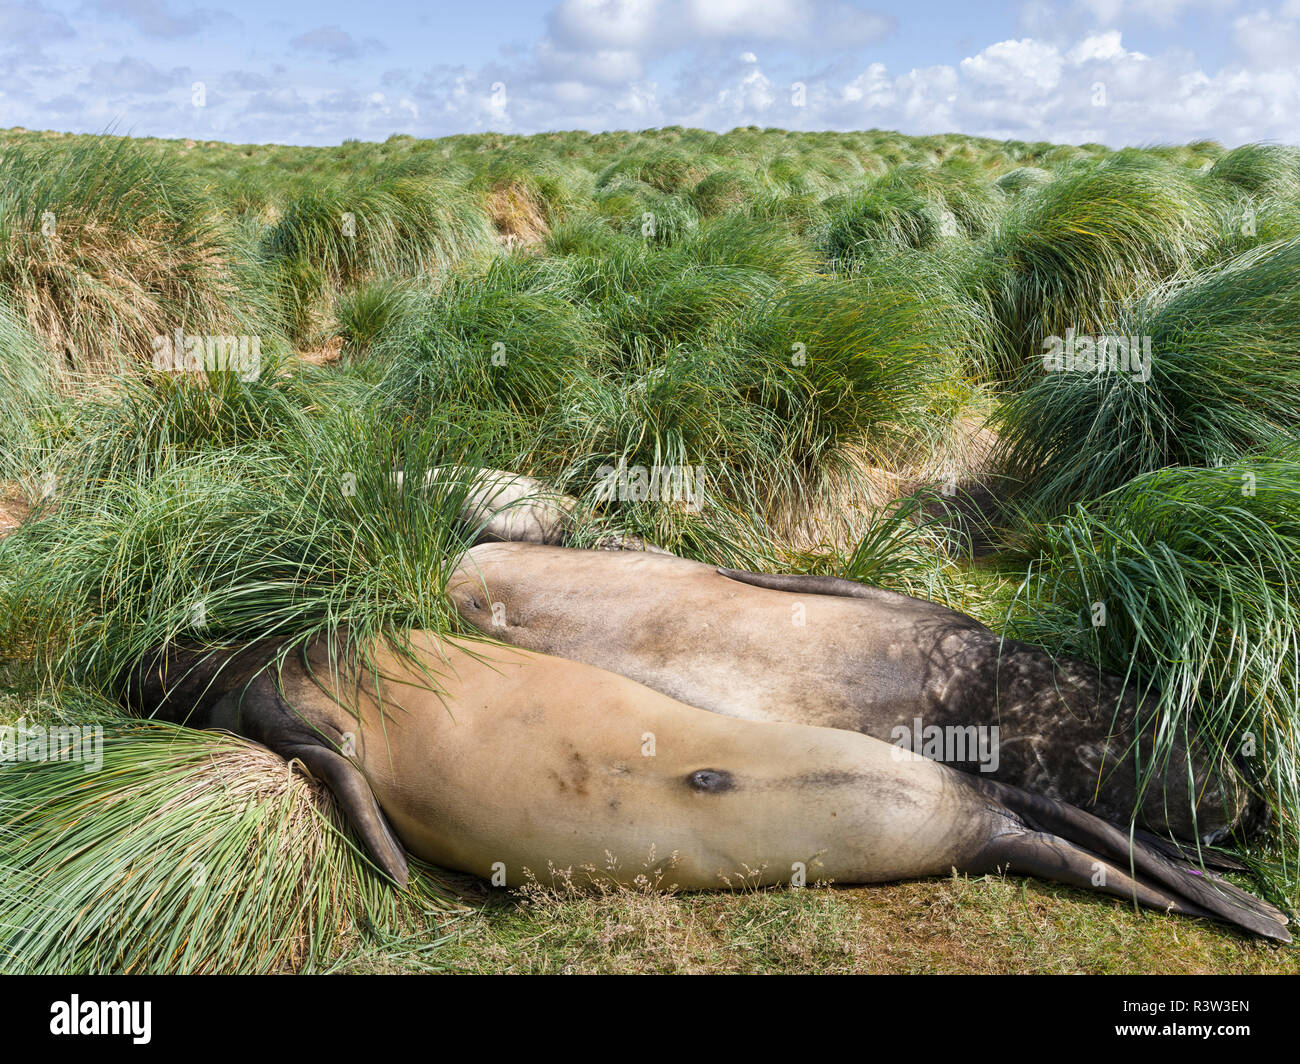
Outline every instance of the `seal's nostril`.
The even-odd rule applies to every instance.
[[[731,773],[721,770],[702,769],[690,774],[687,779],[688,784],[692,789],[709,793],[716,793],[729,790],[735,786]]]

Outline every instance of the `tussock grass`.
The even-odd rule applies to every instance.
[[[379,349],[387,367],[379,388],[393,400],[426,416],[451,404],[512,414],[535,414],[554,405],[575,380],[583,378],[609,345],[598,322],[574,298],[574,286],[556,270],[533,271],[501,259],[483,275],[458,277],[417,311]]]
[[[995,183],[1008,194],[1013,194],[1047,183],[1052,179],[1052,175],[1047,171],[1036,167],[1018,167],[999,177]]]
[[[908,188],[938,204],[955,218],[961,234],[973,238],[981,237],[987,233],[1001,212],[1004,200],[1001,188],[990,181],[975,164],[956,157],[951,157],[941,165],[928,167],[915,164],[906,164],[892,169],[878,180],[881,188]]]
[[[888,499],[877,506],[840,509],[845,535],[826,537],[804,548],[787,551],[780,565],[800,572],[835,576],[928,599],[968,611],[978,611],[983,594],[957,562],[969,550],[962,535],[951,527],[946,512],[950,500],[933,489],[924,487]]]
[[[1220,156],[1208,171],[1210,177],[1238,186],[1252,196],[1267,196],[1293,200],[1300,196],[1300,151],[1291,146],[1262,144],[1245,144]]]
[[[303,639],[349,633],[357,642],[410,627],[455,628],[441,582],[464,540],[454,521],[460,484],[403,492],[429,469],[462,463],[528,472],[578,497],[574,543],[630,532],[687,556],[742,568],[843,574],[935,598],[999,626],[1035,608],[1043,643],[1127,669],[1162,693],[1171,720],[1237,749],[1239,726],[1268,733],[1255,773],[1281,827],[1251,857],[1279,897],[1292,897],[1298,793],[1294,789],[1291,447],[1297,432],[1295,284],[1300,217],[1294,149],[1253,145],[1227,152],[1213,142],[1128,150],[867,131],[803,133],[748,127],[721,134],[676,127],[633,132],[407,138],[321,149],[0,133],[0,288],[15,314],[0,314],[0,493],[37,499],[50,472],[56,492],[0,544],[0,653],[64,693],[107,684],[146,649],[174,637]],[[24,963],[212,967],[219,935],[249,968],[426,967],[436,939],[394,917],[378,939],[353,934],[367,918],[343,885],[337,926],[301,914],[327,895],[298,858],[334,869],[335,835],[294,834],[288,792],[257,791],[226,828],[164,816],[257,872],[247,921],[290,932],[257,948],[216,915],[188,930],[170,928],[189,902],[141,848],[131,858],[165,901],[145,943],[103,922],[136,902],[122,892],[85,893],[116,845],[38,774],[22,774],[17,795],[42,813],[0,846],[1,877],[46,869],[95,919],[62,943],[51,915],[23,945]],[[689,964],[739,962],[756,971],[830,962],[808,942],[818,926],[862,966],[861,942],[831,915],[704,899],[722,930]],[[207,766],[249,754],[108,719],[120,770],[94,794],[149,821],[145,765],[215,803],[235,786]],[[972,565],[936,499],[896,496],[963,470],[992,509],[981,421],[997,402],[1003,484],[1018,485],[1005,554]],[[1167,944],[1120,920],[1087,920],[1050,893],[1001,956],[1044,971],[1070,966],[1038,944],[1041,925],[1064,937],[1089,971],[1123,968],[1093,940],[1114,935],[1156,957]],[[261,334],[264,371],[255,379],[139,372],[153,336],[181,324],[189,332]],[[1044,338],[1067,330],[1151,335],[1153,379],[1036,372]],[[596,498],[603,468],[698,469],[694,501]],[[968,888],[927,910],[928,927],[957,925],[963,905],[1008,928],[1006,911]],[[74,814],[92,849],[45,866],[32,848]],[[1077,615],[1103,580],[1130,627],[1095,633]],[[885,941],[899,967],[971,966],[953,940],[936,953]],[[585,901],[544,902],[571,941],[588,942]],[[1226,483],[1248,468],[1268,472],[1270,491],[1235,504]],[[496,925],[521,966],[552,964],[552,952],[519,943],[509,917]],[[678,963],[615,926],[597,934],[662,962]],[[290,358],[279,332],[310,357],[342,348],[348,357],[320,368]],[[1179,969],[1230,964],[1208,937]],[[683,902],[644,897],[631,910],[668,921]],[[55,203],[57,241],[40,234],[41,212]],[[794,935],[787,950],[751,921]],[[271,862],[254,839],[295,851]],[[634,964],[596,951],[582,965]]]
[[[955,359],[952,342],[962,325],[962,309],[926,301],[898,270],[885,269],[850,280],[821,280],[790,288],[757,313],[745,333],[746,347],[771,361],[773,378],[787,382],[780,392],[769,388],[770,408],[790,421],[801,448],[811,455],[822,440],[864,442],[877,452],[881,464],[888,464],[887,451],[911,441],[928,439],[943,424],[943,411],[935,399],[937,384],[952,372]]]
[[[318,970],[365,943],[391,941],[409,926],[439,927],[456,906],[453,894],[417,867],[408,893],[397,895],[341,830],[328,792],[261,747],[236,737],[117,718],[103,709],[102,768],[88,772],[80,761],[23,762],[0,769],[0,894],[8,900],[0,924],[0,969],[8,973],[258,973]]]
[[[554,226],[580,207],[584,196],[591,196],[593,181],[581,168],[551,157],[543,149],[509,151],[492,160],[472,178],[468,187],[486,192],[489,214],[498,234],[514,243],[530,244],[547,235]]]
[[[1190,269],[1220,235],[1212,197],[1195,178],[1171,166],[1128,162],[1116,165],[1075,165],[1049,183],[1025,190],[1009,205],[988,242],[981,274],[1001,329],[1000,360],[1002,372],[1012,375],[1041,352],[1041,343],[1050,336],[1064,337],[1068,328],[1081,333],[1102,333],[1121,305],[1146,289]]]
[[[1300,433],[1300,239],[1252,251],[1185,284],[1170,286],[1131,307],[1108,332],[1150,338],[1152,376],[1147,382],[1128,372],[1041,372],[1022,390],[1007,397],[996,419],[1005,463],[1027,486],[1027,504],[1043,512],[1060,512],[1071,503],[1091,499],[1137,475],[1171,465],[1214,465]]]
[[[999,216],[1005,196],[972,165],[955,160],[942,166],[902,165],[891,169],[859,190],[831,197],[822,204],[829,215],[818,244],[831,267],[849,273],[891,247],[929,251],[955,239],[984,237]]]
[[[1276,199],[1269,197],[1256,198],[1242,195],[1224,199],[1218,209],[1221,220],[1221,237],[1204,259],[1206,268],[1221,265],[1251,250],[1300,238],[1300,199]]]
[[[265,236],[264,253],[273,270],[286,324],[297,343],[309,343],[317,338],[327,293],[393,276],[442,276],[463,259],[490,252],[495,245],[493,228],[478,196],[443,179],[407,173],[372,183],[357,183],[313,191],[293,201]]]
[[[620,231],[634,237],[638,237],[652,244],[669,246],[693,233],[699,224],[699,214],[688,196],[681,194],[634,196],[625,193],[597,200],[600,209],[620,222]]]
[[[436,179],[405,176],[373,184],[323,190],[295,201],[268,235],[266,253],[274,259],[307,260],[322,270],[330,281],[340,285],[403,272],[443,273],[466,256],[491,248],[491,230],[481,204],[462,190]]]
[[[690,192],[691,198],[701,218],[711,217],[741,209],[761,192],[762,186],[755,175],[743,171],[727,170],[716,170],[700,180]]]
[[[671,194],[683,191],[703,178],[707,171],[703,161],[695,154],[673,147],[664,147],[642,154],[631,151],[605,168],[597,178],[595,187],[599,190],[607,188],[620,178],[640,182],[661,193]]]
[[[399,281],[377,280],[342,293],[335,298],[333,312],[335,323],[332,331],[343,340],[343,350],[353,355],[363,355],[383,337],[386,332],[400,323],[411,313],[416,294],[410,286]]]
[[[417,484],[428,470],[448,465],[480,466],[465,435],[445,426],[394,426],[342,411],[330,420],[300,422],[271,442],[252,441],[240,447],[202,448],[153,461],[146,477],[133,467],[109,468],[104,479],[67,489],[47,514],[0,542],[0,566],[14,575],[1,590],[0,646],[27,646],[43,676],[109,686],[150,648],[179,639],[250,640],[275,637],[290,642],[347,631],[354,645],[366,646],[381,633],[452,628],[452,610],[443,593],[450,566],[465,544],[456,520],[469,485],[449,477],[425,491],[403,490],[393,474],[400,468]]]
[[[267,333],[258,267],[243,256],[209,200],[181,173],[175,162],[157,158],[126,139],[89,138],[68,146],[50,144],[9,146],[0,157],[0,286],[54,357],[52,364],[58,376],[85,376],[111,370],[121,362],[150,362],[154,339],[182,328],[191,333],[263,335]]]
[[[1030,540],[1040,555],[1025,585],[1025,614],[1018,626],[1026,637],[1084,657],[1131,679],[1152,699],[1161,724],[1156,747],[1179,735],[1195,735],[1243,767],[1268,805],[1285,842],[1270,879],[1285,891],[1286,903],[1295,905],[1300,787],[1300,597],[1300,455],[1294,450],[1245,459],[1219,469],[1171,467],[1140,476],[1054,523],[1034,526]],[[1157,747],[1143,758],[1158,765],[1163,751]],[[1104,604],[1104,624],[1095,624],[1096,603]]]
[[[711,508],[725,526],[714,529],[728,543],[747,542],[743,556],[765,555],[752,540],[776,509],[800,497],[841,444],[863,445],[882,456],[891,444],[928,448],[952,415],[949,402],[938,393],[957,338],[971,336],[979,313],[953,291],[950,305],[927,301],[904,264],[873,269],[854,281],[814,280],[812,250],[784,228],[734,213],[711,221],[670,246],[660,247],[586,221],[565,223],[547,241],[560,259],[506,256],[480,274],[459,276],[375,356],[386,367],[379,387],[387,403],[411,416],[428,418],[448,409],[493,412],[522,449],[500,460],[555,481],[578,496],[594,489],[601,467],[644,466],[705,467]],[[624,528],[691,551],[704,551],[696,515],[656,506],[619,512]]]
[[[27,495],[34,498],[43,491],[40,487],[55,440],[60,434],[62,403],[56,390],[50,355],[23,322],[0,301],[0,480],[18,481]]]
[[[958,233],[955,217],[907,187],[874,186],[856,195],[832,200],[827,206],[830,217],[821,245],[830,264],[837,269],[851,269],[859,260],[871,258],[881,244],[917,249],[931,249],[944,238]]]

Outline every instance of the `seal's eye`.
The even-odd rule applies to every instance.
[[[687,779],[688,784],[692,789],[709,793],[715,793],[732,789],[734,783],[730,773],[720,770],[702,769],[690,774]]]

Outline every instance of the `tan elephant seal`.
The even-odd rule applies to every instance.
[[[851,731],[740,720],[694,708],[612,672],[536,653],[415,632],[403,653],[384,643],[339,668],[322,641],[272,667],[275,648],[261,643],[237,651],[176,653],[148,658],[134,674],[125,699],[138,710],[197,726],[224,728],[264,743],[323,777],[381,867],[400,883],[408,875],[403,848],[436,864],[519,885],[530,871],[546,882],[556,870],[589,868],[597,876],[628,883],[644,873],[686,890],[820,880],[850,884],[1006,868],[1098,890],[1158,909],[1225,920],[1263,936],[1287,940],[1284,915],[1236,888],[1174,862],[1084,812],[1017,789],[968,775]]]

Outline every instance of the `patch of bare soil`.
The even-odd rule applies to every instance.
[[[0,539],[16,529],[27,517],[32,509],[16,483],[11,482],[0,482]]]

